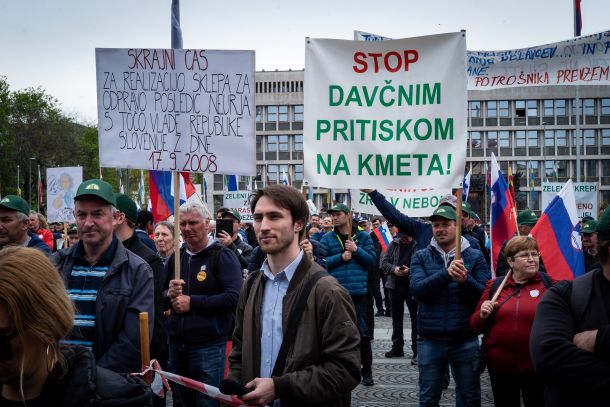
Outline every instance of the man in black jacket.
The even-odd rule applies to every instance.
[[[572,281],[561,281],[548,291],[538,306],[530,338],[530,350],[536,373],[545,381],[545,406],[607,406],[610,399],[610,210],[606,210],[597,226],[598,240],[597,245],[600,267]]]

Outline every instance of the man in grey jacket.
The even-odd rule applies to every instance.
[[[98,365],[116,372],[126,373],[139,371],[141,367],[139,328],[139,312],[148,312],[149,332],[153,333],[154,311],[153,274],[149,265],[141,258],[126,249],[113,233],[116,211],[116,198],[109,183],[96,179],[83,182],[79,187],[75,196],[75,215],[79,239],[78,244],[53,255],[51,259],[58,269],[65,282],[68,292],[76,307],[74,328],[64,342],[86,346],[93,350]]]

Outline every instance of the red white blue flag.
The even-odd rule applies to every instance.
[[[386,252],[389,246],[393,239],[392,235],[387,224],[388,223],[384,223],[372,231],[378,239],[381,246],[383,252]]]
[[[574,0],[574,36],[577,37],[581,36],[582,24],[581,4],[581,0]]]
[[[490,210],[491,238],[492,276],[495,276],[495,270],[500,252],[504,242],[511,238],[517,233],[517,229],[514,202],[512,198],[506,182],[497,162],[495,155],[492,152],[491,173],[491,203]]]
[[[584,259],[582,253],[582,247],[580,235],[580,228],[575,199],[573,183],[570,179],[555,198],[549,203],[530,234],[537,240],[541,256],[548,274],[556,280],[571,280],[584,274]]]
[[[173,203],[174,199],[173,188],[173,172],[169,171],[154,171],[149,171],[150,189],[150,198],[153,216],[156,222],[166,219],[173,214]],[[180,204],[185,203],[195,192],[195,188],[189,176],[189,172],[182,172],[180,182]]]

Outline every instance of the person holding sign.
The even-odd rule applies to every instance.
[[[326,260],[329,273],[337,279],[342,286],[348,291],[355,306],[361,342],[362,384],[366,386],[374,385],[372,374],[372,354],[371,343],[366,321],[367,315],[367,288],[369,269],[377,266],[377,259],[374,245],[369,235],[365,231],[359,230],[357,225],[351,223],[351,210],[347,205],[340,203],[327,211],[332,217],[335,226],[334,230],[325,234],[321,240],[321,245],[327,256]]]
[[[457,405],[479,407],[481,403],[479,374],[476,370],[478,358],[479,345],[478,338],[469,325],[469,319],[477,303],[490,276],[484,257],[480,250],[472,249],[468,241],[462,235],[460,257],[456,256],[456,211],[450,206],[443,205],[436,208],[431,218],[433,236],[427,248],[416,252],[412,259],[409,273],[411,293],[418,304],[417,323],[419,337],[418,344],[419,392],[420,406],[438,406],[442,391],[443,379],[449,363],[456,383]]]

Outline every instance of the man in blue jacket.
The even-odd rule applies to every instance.
[[[339,203],[327,212],[333,217],[334,230],[325,234],[321,240],[321,245],[327,256],[326,261],[328,272],[337,279],[342,286],[348,291],[356,309],[356,314],[361,341],[362,384],[369,387],[374,384],[372,376],[372,354],[370,338],[367,331],[366,317],[367,305],[367,283],[369,270],[377,266],[376,252],[370,236],[351,222],[351,212],[347,205]]]
[[[485,285],[490,277],[484,257],[480,250],[474,250],[462,235],[461,240],[461,259],[455,259],[456,249],[456,212],[451,206],[439,206],[431,217],[433,238],[425,249],[417,251],[411,262],[410,275],[411,292],[418,304],[417,328],[419,335],[418,347],[420,406],[438,406],[442,391],[443,376],[449,362],[456,384],[457,406],[481,406],[479,376],[475,369],[478,358],[479,340],[469,326],[469,319],[479,300]]]

